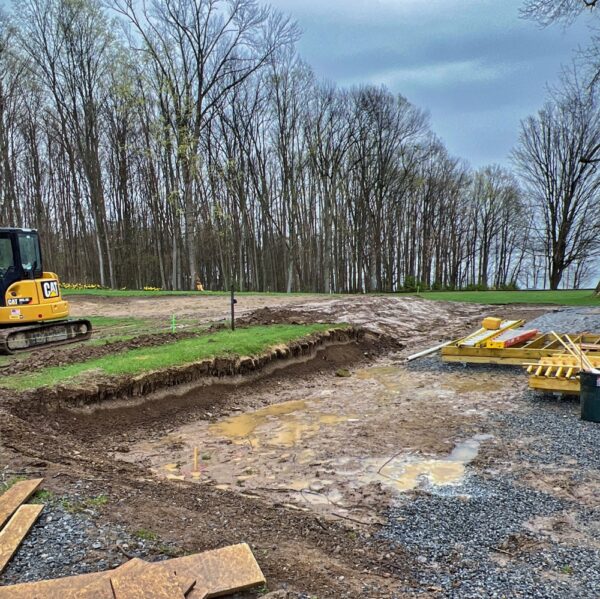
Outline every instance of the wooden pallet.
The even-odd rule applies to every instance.
[[[527,365],[527,371],[529,375],[529,388],[541,391],[576,395],[580,394],[580,386],[579,375],[581,371],[581,361],[574,356],[566,353],[558,353],[548,357],[542,357],[536,362]],[[593,352],[585,355],[594,368],[600,369],[600,354]]]

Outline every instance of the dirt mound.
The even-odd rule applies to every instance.
[[[368,295],[335,297],[280,307],[263,307],[240,320],[247,324],[299,323],[325,322],[330,323],[347,323],[361,327],[379,336],[383,339],[390,338],[413,347],[421,343],[439,339],[446,340],[462,334],[479,321],[486,310],[486,306],[458,303],[436,302],[413,297],[377,296]]]

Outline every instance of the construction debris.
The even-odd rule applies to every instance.
[[[571,334],[541,333],[536,329],[524,329],[524,320],[511,320],[501,321],[496,330],[488,327],[492,324],[487,317],[481,325],[488,324],[473,333],[442,348],[442,361],[449,362],[518,365],[522,365],[546,358],[562,352],[565,346],[571,343],[577,346],[585,356],[596,354],[600,356],[600,335],[587,333],[576,335]]]
[[[182,599],[206,599],[227,595],[265,585],[265,578],[248,545],[244,543],[197,554],[150,564],[136,558],[114,570],[30,583],[24,583],[0,588],[0,599]]]

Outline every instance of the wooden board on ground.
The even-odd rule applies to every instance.
[[[142,560],[137,559],[131,561],[113,572],[110,579],[115,599],[186,599],[182,591],[175,576],[165,569],[152,566]]]
[[[32,599],[114,599],[114,595],[109,576],[99,577],[93,578],[82,584],[76,584],[66,591],[61,591],[59,595],[52,592],[50,594],[33,592]]]
[[[36,521],[44,507],[43,505],[21,505],[0,533],[0,573],[2,572],[16,551],[25,536],[31,527]]]
[[[244,543],[201,553],[150,564],[152,568],[160,568],[176,574],[183,582],[194,578],[196,582],[186,599],[202,599],[221,596],[256,587],[265,584],[265,578],[248,545]],[[83,594],[84,589],[103,580],[107,581],[117,570],[89,574],[31,583],[23,583],[6,587],[0,587],[0,599],[99,599],[102,595]]]
[[[206,598],[219,597],[225,594],[238,592],[266,584],[265,578],[250,548],[246,543],[243,543],[180,558],[165,562],[176,568],[179,576],[196,576],[197,580],[196,586],[188,596],[188,599],[203,599],[202,592],[202,582],[207,590]]]
[[[19,507],[23,503],[33,494],[43,481],[43,479],[34,479],[32,480],[21,481],[16,483],[0,496],[0,528],[4,527],[3,526]]]
[[[161,599],[165,597],[181,598],[188,594],[195,585],[196,581],[193,577],[178,576],[174,568],[169,567],[169,562],[150,563],[135,557],[112,572],[106,573],[110,578],[112,586],[116,599],[125,599],[137,597],[141,599]],[[147,588],[153,589],[161,587],[161,593],[167,592],[171,594],[148,594]],[[164,579],[165,583],[161,585],[159,579]]]

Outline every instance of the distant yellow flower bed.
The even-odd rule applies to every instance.
[[[105,289],[108,290],[111,288],[105,287],[99,284],[89,283],[70,283],[62,282],[61,285],[63,289],[70,290],[101,290]],[[142,291],[156,292],[164,290],[158,287],[148,286],[144,286]],[[125,291],[128,289],[124,287],[120,291]]]
[[[70,283],[62,282],[61,285],[62,288],[72,290],[82,290],[99,289],[103,289],[102,285],[97,284],[83,283]]]

